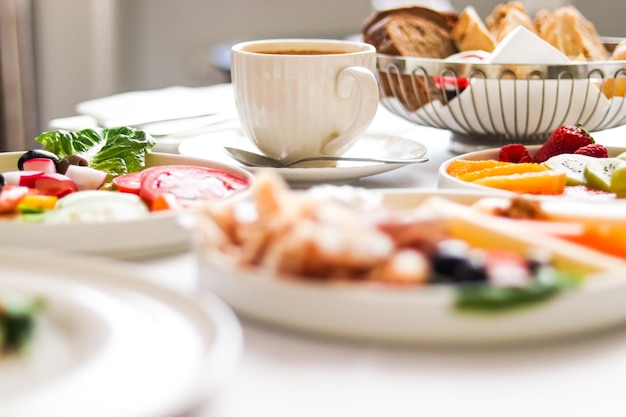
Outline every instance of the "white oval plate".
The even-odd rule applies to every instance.
[[[500,148],[492,148],[488,149],[482,150],[467,153],[451,158],[440,165],[438,172],[438,187],[442,189],[447,189],[470,190],[481,192],[491,191],[493,193],[498,193],[511,194],[510,192],[475,184],[461,180],[450,175],[447,172],[448,167],[456,160],[460,159],[467,160],[477,160],[498,159],[499,151]],[[626,151],[626,148],[614,147],[607,147],[608,152],[610,157],[619,155],[621,153]],[[533,145],[527,147],[531,155],[534,155],[542,145]],[[537,196],[543,198],[559,197],[561,196]]]
[[[580,288],[540,304],[505,313],[481,315],[459,312],[453,308],[454,296],[453,287],[444,285],[415,288],[401,288],[374,284],[368,285],[327,284],[304,281],[281,279],[266,272],[237,269],[221,254],[199,252],[199,277],[204,285],[219,296],[241,315],[290,329],[349,339],[395,343],[457,346],[523,343],[574,335],[605,328],[626,322],[626,270],[587,280]],[[460,203],[469,204],[492,194],[464,191],[424,191],[399,190],[384,192],[386,202],[390,207],[407,208],[414,207],[432,195],[444,196]]]
[[[100,258],[72,256],[71,260],[54,252],[30,251],[3,247],[0,251],[0,292],[12,290],[44,297],[47,306],[37,318],[33,339],[25,356],[16,358],[0,358],[0,416],[42,417],[53,415],[67,417],[101,416],[132,417],[178,415],[205,399],[224,383],[238,362],[242,347],[242,331],[234,314],[221,300],[207,293],[197,299],[149,282],[133,270],[131,266]]]
[[[338,162],[336,166],[317,166],[310,164],[306,167],[281,168],[276,170],[285,180],[291,183],[306,183],[347,182],[397,169],[405,164],[387,164],[372,162]],[[204,158],[240,167],[254,172],[268,168],[246,167],[227,155],[223,149],[224,145],[254,152],[261,153],[247,137],[241,128],[212,132],[213,133],[186,139],[179,147],[179,154]],[[366,133],[346,152],[345,156],[356,156],[396,159],[407,158],[407,154],[419,159],[427,153],[425,146],[413,140],[397,136]]]
[[[149,256],[185,250],[191,246],[192,234],[180,219],[186,215],[162,212],[164,213],[153,213],[148,217],[136,220],[100,223],[53,224],[43,224],[0,221],[0,246],[51,249],[129,259]],[[150,153],[146,159],[146,166],[169,165],[189,165],[202,166],[221,170],[243,179],[252,184],[255,178],[247,171],[227,164],[174,154]],[[17,169],[17,161],[23,152],[0,153],[0,173]],[[245,191],[231,198],[242,198],[249,193]]]

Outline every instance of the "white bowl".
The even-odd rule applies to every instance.
[[[475,161],[479,160],[498,159],[499,155],[499,148],[491,148],[483,150],[467,153],[451,158],[440,165],[438,173],[438,187],[441,189],[453,189],[496,193],[501,194],[512,194],[511,192],[475,184],[461,180],[447,173],[448,167],[456,160],[471,160]],[[609,156],[616,156],[625,151],[626,148],[616,147],[607,147]],[[526,146],[533,157],[541,145]],[[540,196],[543,198],[552,196]]]
[[[50,249],[128,259],[181,251],[191,248],[192,232],[182,221],[182,217],[189,216],[190,211],[182,213],[166,212],[152,213],[145,218],[129,221],[121,221],[100,223],[52,224],[28,223],[5,221],[0,221],[0,245],[29,248]],[[177,165],[191,165],[211,168],[223,171],[242,179],[253,185],[254,179],[253,175],[244,169],[213,161],[174,154],[156,153],[149,153],[146,158],[146,166]],[[0,153],[0,172],[16,170],[18,158],[25,152]],[[249,193],[249,189],[234,195],[226,200],[245,198]]]

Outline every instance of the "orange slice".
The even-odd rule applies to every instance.
[[[500,176],[533,172],[538,172],[547,171],[549,168],[543,165],[534,163],[511,163],[507,165],[500,165],[480,170],[467,173],[459,176],[458,178],[464,181],[472,182],[481,178],[496,176]]]
[[[613,225],[608,227],[596,226],[598,227],[588,227],[582,234],[574,236],[565,236],[564,238],[573,242],[598,250],[611,255],[626,258],[626,227]]]
[[[566,173],[550,170],[546,170],[539,172],[529,172],[518,174],[495,176],[489,176],[475,180],[473,183],[489,187],[520,193],[551,195],[559,195],[564,192],[566,184]]]
[[[468,160],[458,159],[451,162],[445,171],[450,175],[456,177],[467,173],[503,165],[510,165],[513,163],[500,161],[494,159],[486,160]]]

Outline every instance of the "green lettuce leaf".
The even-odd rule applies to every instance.
[[[572,275],[547,267],[538,278],[532,280],[527,286],[519,288],[507,287],[496,287],[486,283],[469,284],[460,286],[457,291],[455,307],[461,311],[486,312],[499,312],[515,310],[549,300],[570,289],[578,287],[582,280],[580,276]]]
[[[45,132],[34,139],[41,144],[44,149],[54,153],[61,158],[72,155],[79,155],[87,159],[90,167],[107,172],[113,177],[132,172],[137,172],[144,168],[146,155],[155,144],[154,139],[144,131],[128,127],[117,127],[101,129],[84,129],[76,132],[60,130]]]

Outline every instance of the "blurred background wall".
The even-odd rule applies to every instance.
[[[373,9],[371,0],[84,0],[33,0],[36,58],[36,74],[40,131],[50,119],[72,115],[77,102],[125,91],[160,88],[173,85],[199,86],[226,81],[226,74],[210,62],[234,41],[270,37],[345,37],[358,33],[361,23]],[[607,36],[626,36],[626,28],[623,24],[624,0],[578,0],[571,2],[560,0],[526,0],[529,11],[569,3],[576,5],[596,26],[601,34]],[[500,1],[495,0],[477,0],[472,3],[484,19]],[[459,11],[470,2],[451,0],[451,5]]]

